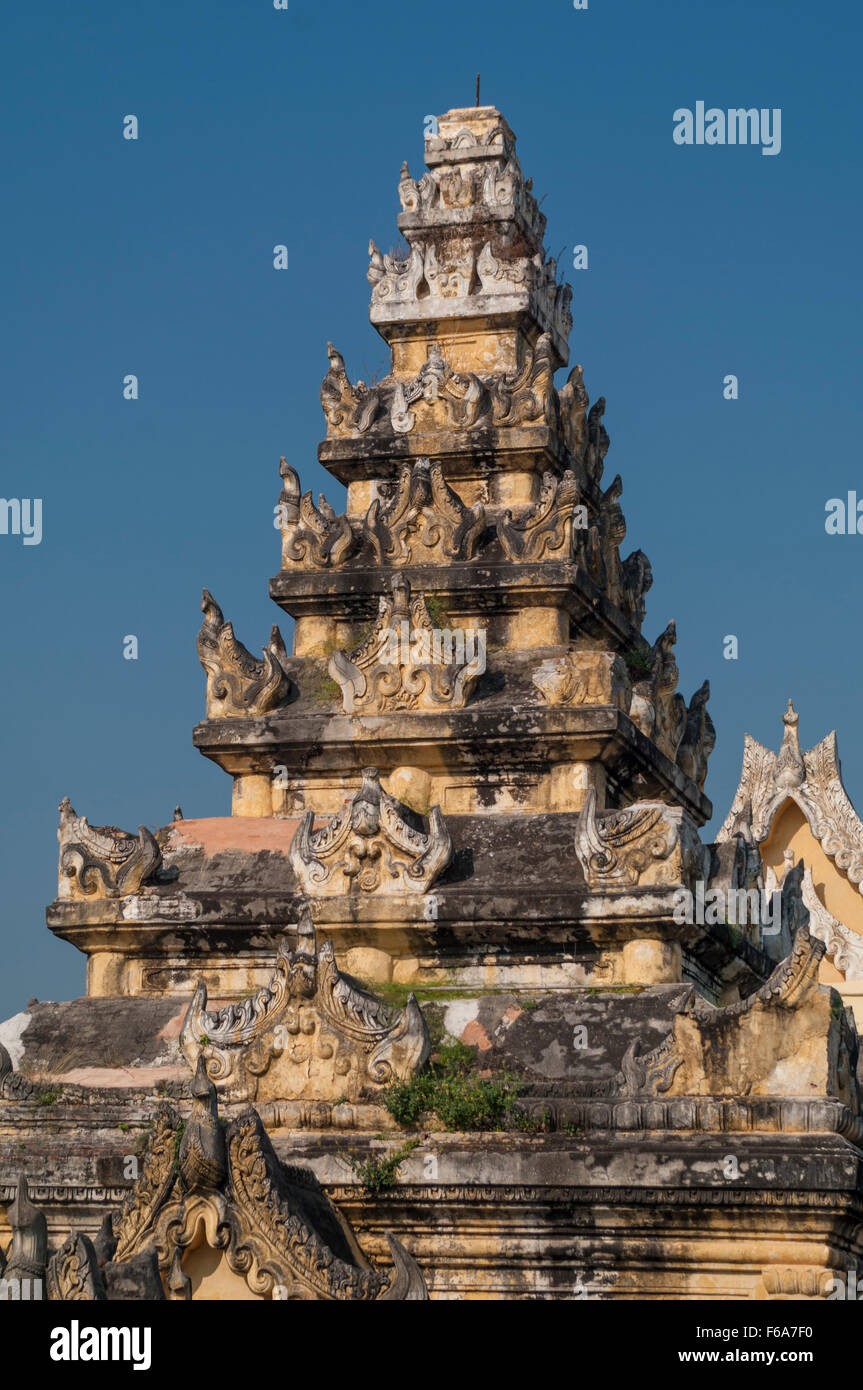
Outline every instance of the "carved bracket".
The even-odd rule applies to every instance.
[[[290,863],[301,890],[311,896],[323,894],[388,893],[425,893],[451,862],[454,849],[439,806],[430,809],[428,834],[414,828],[403,815],[404,807],[381,788],[378,769],[365,768],[362,785],[340,813],[319,830],[313,830],[315,812],[306,811],[290,846]]]
[[[316,569],[337,568],[353,553],[358,543],[346,514],[337,515],[322,493],[319,497],[318,506],[314,505],[310,491],[300,495],[299,476],[283,457],[280,461],[280,474],[283,480],[283,486],[278,505],[278,516],[282,538],[282,568],[300,567]]]
[[[191,1067],[202,1057],[209,1077],[235,1099],[332,1101],[341,1097],[351,1102],[374,1097],[383,1085],[412,1076],[428,1058],[431,1043],[422,1013],[412,994],[403,1010],[391,1011],[340,973],[330,942],[317,949],[309,908],[305,904],[298,927],[298,947],[292,951],[282,939],[270,983],[248,999],[214,1012],[208,1012],[206,986],[200,981],[183,1024],[179,1043]]]
[[[378,497],[372,501],[365,519],[364,532],[378,564],[400,565],[470,559],[474,556],[485,522],[485,510],[480,502],[468,509],[445,480],[440,463],[431,464],[429,458],[422,458],[413,463],[406,463],[400,471],[393,498],[382,504]]]
[[[410,584],[404,579],[394,579],[392,597],[381,597],[378,618],[370,635],[350,656],[338,649],[329,660],[329,674],[340,685],[346,714],[376,714],[396,710],[425,711],[464,707],[478,679],[485,669],[486,647],[484,631],[439,629],[433,624],[422,595],[411,600]]]
[[[60,803],[59,844],[59,896],[85,898],[97,896],[118,897],[137,893],[142,886],[151,881],[169,882],[178,876],[177,869],[161,872],[162,856],[160,848],[151,832],[142,824],[136,837],[113,826],[91,827],[85,818],[77,816],[67,797]]]
[[[197,640],[198,655],[207,677],[206,718],[256,717],[268,713],[287,701],[291,688],[291,682],[285,668],[287,653],[278,626],[273,625],[269,643],[263,650],[263,660],[255,658],[235,636],[231,623],[224,620],[222,611],[208,590],[204,589],[201,606],[204,618]]]

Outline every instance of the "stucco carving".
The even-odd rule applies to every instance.
[[[615,653],[584,651],[571,651],[562,656],[545,660],[532,674],[532,681],[548,704],[553,706],[576,705],[614,705],[627,713],[631,698],[631,682],[625,662]]]
[[[429,1054],[429,1035],[419,1006],[411,994],[404,1009],[392,1011],[340,973],[330,942],[319,949],[307,904],[300,915],[297,949],[292,950],[284,938],[280,942],[276,965],[268,985],[252,996],[215,1012],[207,1010],[207,988],[200,980],[184,1020],[180,1041],[186,1059],[193,1068],[202,1057],[208,1074],[233,1099],[341,1101],[353,1102],[374,1096],[386,1083],[407,1078],[422,1066]]]
[[[621,561],[620,548],[628,530],[620,503],[623,487],[619,474],[601,495],[595,521],[589,528],[584,539],[583,553],[586,570],[595,584],[624,614],[632,625],[640,631],[645,615],[645,598],[653,582],[652,566],[643,551],[637,549]]]
[[[330,367],[321,389],[321,400],[327,420],[329,438],[356,438],[367,433],[405,435],[495,427],[556,423],[558,406],[554,384],[555,356],[550,333],[541,334],[518,368],[499,374],[454,371],[444,359],[439,344],[431,342],[426,362],[411,380],[388,376],[371,389],[362,382],[351,385],[341,356],[328,344]]]
[[[519,297],[524,304],[531,303],[545,325],[562,341],[566,340],[572,327],[571,287],[557,281],[557,264],[553,257],[546,261],[543,252],[506,258],[493,252],[491,242],[486,241],[477,255],[470,236],[454,238],[450,234],[440,243],[412,244],[402,256],[382,253],[372,240],[369,244],[370,267],[366,275],[372,287],[372,310],[393,309],[401,317],[412,309],[428,317],[431,309],[428,300],[461,300],[481,296],[510,301]],[[455,173],[451,177],[461,196],[476,190],[476,185]]]
[[[419,290],[425,279],[424,257],[421,247],[412,247],[404,257],[381,253],[374,241],[370,240],[368,249],[370,260],[367,278],[372,287],[372,305],[384,302],[406,302],[416,300]]]
[[[627,1050],[618,1079],[619,1094],[633,1096],[762,1096],[787,1094],[833,1096],[856,1111],[858,1101],[855,1071],[858,1042],[851,1016],[834,1008],[830,990],[818,985],[818,971],[825,947],[802,927],[795,933],[790,953],[778,964],[764,985],[741,1002],[718,1009],[692,991],[674,1020],[673,1032],[652,1052],[639,1057],[637,1040]]]
[[[113,1224],[117,1242],[114,1263],[126,1263],[146,1251],[155,1251],[169,1299],[191,1299],[193,1282],[184,1268],[184,1256],[202,1237],[213,1250],[222,1251],[231,1272],[244,1278],[253,1294],[305,1300],[369,1300],[422,1299],[427,1297],[421,1273],[404,1248],[388,1236],[395,1267],[391,1273],[372,1271],[347,1227],[309,1170],[284,1166],[276,1156],[257,1113],[249,1107],[223,1129],[218,1113],[215,1089],[200,1062],[196,1072],[191,1113],[181,1134],[178,1114],[162,1106],[138,1182]]]
[[[649,884],[682,882],[690,867],[692,858],[700,849],[696,830],[681,808],[658,802],[638,802],[624,810],[596,812],[596,790],[590,787],[577,824],[575,842],[576,855],[590,888],[613,888]]]
[[[15,1199],[7,1209],[7,1219],[12,1232],[12,1238],[6,1253],[6,1264],[2,1274],[6,1282],[40,1280],[44,1278],[48,1255],[48,1240],[46,1217],[31,1201],[27,1179],[22,1173],[17,1180]]]
[[[709,757],[716,744],[716,731],[707,708],[707,702],[710,697],[710,683],[706,680],[693,696],[687,710],[683,736],[677,752],[677,762],[682,771],[703,791],[707,773]]]
[[[555,363],[551,335],[547,332],[540,335],[533,349],[527,353],[520,369],[492,379],[489,384],[493,403],[492,422],[498,426],[540,423],[556,426],[559,408],[554,383]]]
[[[451,861],[454,849],[439,806],[432,807],[428,819],[428,834],[416,829],[403,815],[405,808],[381,788],[378,769],[365,768],[361,787],[338,815],[320,830],[313,830],[315,811],[306,811],[290,845],[290,861],[299,886],[311,896],[326,894],[381,893],[425,893]]]
[[[636,1097],[663,1095],[669,1091],[677,1071],[683,1064],[684,1058],[676,1046],[673,1033],[659,1045],[645,1054],[640,1056],[640,1043],[637,1038],[631,1042],[622,1060],[620,1073],[618,1079],[619,1095]]]
[[[119,897],[136,893],[145,884],[160,876],[162,854],[153,834],[142,824],[136,837],[113,826],[90,827],[86,818],[77,816],[67,797],[60,804],[60,820],[58,830],[59,852],[59,897],[64,898]]]
[[[567,469],[560,477],[549,471],[543,475],[541,494],[537,503],[514,521],[512,511],[507,509],[497,523],[497,534],[506,558],[511,561],[526,562],[550,559],[569,560],[574,552],[575,521],[586,518],[586,508],[578,504],[579,493],[575,475]]]
[[[485,523],[485,508],[479,502],[468,508],[446,481],[440,464],[422,458],[402,466],[391,498],[383,502],[378,497],[371,502],[364,524],[364,533],[379,564],[401,565],[471,559],[475,554]]]
[[[426,227],[452,225],[447,215],[475,207],[479,216],[519,221],[533,246],[541,243],[547,222],[533,195],[531,179],[525,179],[515,152],[512,133],[502,127],[491,141],[466,129],[456,136],[431,136],[426,139],[425,156],[429,169],[419,181],[412,179],[407,162],[402,164],[399,195],[403,213],[419,215]]]
[[[198,655],[207,677],[206,718],[256,717],[267,713],[284,703],[291,689],[291,683],[284,667],[287,654],[278,626],[273,625],[269,643],[263,650],[263,660],[255,658],[235,636],[232,624],[225,621],[222,611],[208,590],[204,589],[201,606],[204,619],[197,638]]]
[[[95,1249],[89,1237],[82,1233],[73,1233],[48,1263],[46,1283],[49,1300],[54,1301],[100,1301],[107,1297]]]
[[[485,635],[439,628],[433,624],[422,594],[412,599],[409,582],[398,578],[393,581],[392,596],[381,596],[375,627],[360,647],[349,655],[340,649],[329,658],[329,674],[341,687],[345,714],[375,714],[398,710],[433,710],[463,708],[485,667]]]
[[[819,898],[813,881],[811,868],[807,867],[804,872],[802,883],[802,899],[809,913],[809,932],[825,945],[828,957],[846,980],[863,979],[863,937],[852,931],[830,913]]]
[[[357,542],[348,519],[344,514],[337,516],[322,493],[315,507],[310,490],[300,496],[299,476],[283,457],[280,461],[280,473],[283,480],[283,486],[279,501],[279,518],[282,537],[282,568],[299,567],[318,569],[335,568],[344,562],[356,547]]]
[[[843,785],[835,731],[806,753],[801,753],[798,729],[798,717],[790,700],[783,718],[784,733],[779,755],[775,754],[746,734],[741,779],[729,813],[717,838],[726,839],[739,825],[742,818],[746,823],[756,844],[767,838],[777,812],[790,799],[803,813],[814,836],[824,851],[859,890],[863,893],[863,828]]]
[[[677,693],[679,674],[673,650],[676,640],[676,625],[672,620],[651,648],[652,669],[649,677],[636,683],[634,687],[630,716],[641,732],[651,739],[667,757],[674,761],[686,728],[687,708],[683,697]]]

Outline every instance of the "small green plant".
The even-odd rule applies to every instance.
[[[341,693],[341,688],[338,683],[327,675],[320,678],[309,692],[310,698],[316,702],[323,702],[338,698]]]
[[[122,1132],[125,1133],[129,1132],[130,1128],[129,1124],[122,1122],[118,1122],[117,1128]]]
[[[537,1115],[529,1115],[521,1110],[515,1110],[512,1115],[512,1128],[520,1132],[528,1134],[535,1134],[547,1132],[554,1128],[552,1116],[546,1110]]]
[[[325,645],[320,658],[308,658],[300,681],[301,693],[312,702],[325,702],[340,696],[341,688],[337,682],[330,677],[328,670],[328,659],[337,646],[334,639]]]
[[[358,1178],[367,1192],[374,1195],[396,1184],[401,1165],[418,1146],[421,1141],[417,1139],[409,1141],[391,1153],[383,1156],[372,1155],[364,1159],[355,1154],[349,1154],[346,1160],[354,1173]]]
[[[397,1123],[404,1126],[416,1125],[423,1114],[434,1114],[444,1129],[451,1131],[474,1131],[501,1130],[514,1127],[521,1084],[507,1074],[492,1078],[480,1077],[476,1071],[476,1058],[472,1049],[455,1040],[444,1041],[426,1068],[406,1081],[394,1083],[383,1094],[384,1105]]]
[[[603,996],[621,994],[638,994],[644,991],[647,986],[639,985],[621,985],[617,986],[600,986],[590,987],[582,991],[587,995],[599,995]]]
[[[647,647],[632,647],[625,654],[624,658],[630,674],[636,682],[650,675],[653,669],[653,655],[651,649]]]
[[[210,1040],[208,1034],[202,1034],[200,1037],[199,1042],[202,1047],[208,1045]]]
[[[349,1103],[346,1095],[342,1094],[332,1102],[332,1108],[334,1109],[344,1104]]]
[[[54,1090],[46,1090],[39,1092],[36,1098],[36,1105],[41,1106],[48,1107],[53,1105],[62,1098],[62,1088],[58,1088]]]
[[[445,627],[447,618],[442,601],[436,596],[432,595],[425,598],[425,606],[434,627],[440,629]]]
[[[359,626],[353,633],[351,640],[351,651],[355,651],[364,645],[375,628],[376,620],[371,620]]]

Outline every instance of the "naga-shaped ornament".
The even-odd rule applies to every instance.
[[[560,477],[549,471],[543,475],[540,497],[535,505],[514,521],[512,511],[507,509],[497,523],[497,534],[506,559],[517,562],[533,562],[551,559],[566,561],[572,558],[574,547],[574,531],[583,528],[587,519],[587,508],[578,503],[578,489],[575,473],[566,469]]]
[[[411,994],[404,1009],[394,1011],[348,979],[338,970],[331,942],[318,947],[307,902],[300,911],[295,950],[282,938],[270,983],[249,998],[215,1012],[207,1010],[207,988],[200,981],[181,1030],[180,1045],[190,1066],[199,1067],[233,1099],[324,1103],[374,1101],[381,1087],[397,1080],[406,1080],[426,1062],[431,1044],[421,1009]]]
[[[434,626],[422,594],[412,599],[409,583],[401,576],[393,581],[391,597],[381,596],[376,623],[366,640],[350,655],[338,649],[329,660],[329,675],[341,686],[345,714],[378,714],[397,710],[426,711],[463,708],[486,665],[486,634],[484,629],[444,629]]]
[[[446,481],[440,463],[432,464],[428,458],[421,458],[415,462],[404,464],[399,474],[392,499],[382,504],[378,497],[372,501],[365,519],[364,531],[378,565],[401,565],[449,560],[470,560],[474,555],[485,524],[485,508],[479,502],[468,508]]]
[[[361,786],[344,808],[323,827],[314,831],[315,811],[306,811],[290,845],[290,862],[300,890],[312,896],[366,893],[425,893],[449,865],[454,854],[451,840],[438,805],[430,809],[427,833],[416,829],[404,816],[402,805],[382,789],[377,768],[365,768]]]
[[[539,337],[534,348],[528,353],[520,370],[492,380],[489,385],[493,403],[493,422],[497,427],[543,423],[554,426],[558,420],[559,406],[554,384],[555,357],[551,334],[545,331]]]
[[[287,654],[278,626],[273,624],[269,643],[263,650],[263,660],[255,658],[235,636],[232,624],[224,620],[222,611],[208,590],[204,589],[201,606],[204,618],[197,640],[198,655],[207,677],[206,718],[257,717],[268,713],[284,703],[291,689],[291,683],[285,668]]]
[[[687,718],[687,705],[677,690],[679,675],[673,648],[676,643],[676,624],[671,621],[652,647],[650,653],[651,670],[649,677],[638,682],[634,687],[630,716],[636,725],[671,761],[675,760],[686,728]]]
[[[154,880],[167,881],[177,876],[176,870],[161,873],[162,855],[159,845],[146,826],[139,826],[137,837],[112,826],[90,827],[86,818],[77,816],[67,797],[60,803],[59,844],[59,897],[64,898],[120,897],[136,893],[145,884]]]
[[[282,565],[284,569],[298,566],[317,569],[336,568],[344,562],[356,547],[356,540],[346,514],[337,515],[322,493],[315,507],[310,490],[301,495],[298,475],[283,457],[280,461],[280,472],[283,482],[278,507],[278,519],[282,537]]]
[[[590,787],[576,827],[575,850],[588,886],[594,889],[683,882],[699,850],[697,832],[681,808],[658,802],[638,802],[624,809],[596,813],[596,790]]]

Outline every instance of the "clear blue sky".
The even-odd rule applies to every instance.
[[[591,268],[568,274],[575,291],[572,360],[583,362],[590,396],[608,396],[609,476],[622,472],[629,545],[649,553],[655,576],[645,632],[652,639],[673,615],[685,696],[709,676],[718,741],[707,786],[720,823],[737,783],[744,730],[776,747],[786,698],[795,697],[807,746],[837,726],[848,788],[863,810],[863,750],[858,697],[863,666],[857,614],[863,537],[825,535],[825,500],[863,487],[860,453],[860,5],[850,0],[705,3],[591,0],[585,13],[568,3],[347,3],[185,0],[139,5],[41,2],[4,15],[2,152],[7,195],[0,233],[4,287],[2,495],[44,499],[42,545],[0,535],[5,677],[0,692],[4,816],[0,1019],[33,997],[68,998],[83,992],[83,957],[48,934],[42,913],[56,890],[56,806],[64,795],[95,823],[164,825],[178,800],[188,817],[228,813],[230,781],[191,748],[191,729],[203,712],[204,680],[194,650],[201,585],[208,585],[250,649],[260,648],[277,613],[266,594],[280,551],[272,521],[282,452],[315,489],[326,481],[314,454],[324,426],[317,395],[332,338],[354,376],[368,379],[385,364],[384,345],[368,324],[367,241],[394,244],[400,162],[421,172],[423,116],[473,102],[475,71],[482,70],[482,97],[505,113],[548,220],[549,251],[587,243]],[[713,106],[782,108],[782,154],[769,159],[756,148],[678,147],[672,139],[674,109]],[[289,245],[290,270],[272,269],[274,244]],[[722,637],[739,636],[740,660],[722,660]],[[140,117],[139,141],[122,139],[123,115]],[[122,400],[125,374],[139,375],[140,400]],[[725,374],[740,377],[740,400],[722,400]],[[139,661],[123,660],[124,635],[139,637]]]

